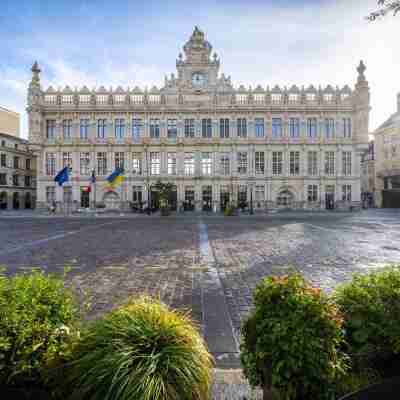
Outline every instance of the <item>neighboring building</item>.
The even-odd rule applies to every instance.
[[[6,133],[13,136],[18,137],[20,136],[20,116],[19,114],[15,112],[2,107],[0,107],[0,133]]]
[[[376,191],[375,196],[378,207],[391,208],[400,208],[400,92],[397,96],[397,111],[383,124],[374,132],[375,142],[375,162],[376,184]]]
[[[4,133],[0,133],[0,210],[11,209],[34,208],[36,199],[36,165],[35,158],[26,140],[10,135]]]
[[[166,77],[164,87],[145,90],[138,88],[108,90],[102,87],[92,91],[85,87],[73,90],[68,86],[61,90],[41,89],[38,64],[34,64],[28,93],[29,137],[38,157],[38,207],[46,207],[55,200],[59,208],[93,205],[96,195],[96,203],[110,208],[119,207],[127,208],[129,203],[156,202],[157,196],[150,188],[158,180],[171,182],[177,187],[171,199],[172,206],[179,209],[218,210],[230,202],[243,206],[253,198],[254,207],[260,209],[280,207],[304,208],[360,205],[360,155],[367,149],[369,116],[369,87],[364,75],[366,67],[360,62],[355,90],[351,90],[347,85],[343,88],[285,87],[234,88],[230,77],[219,74],[220,60],[215,53],[211,56],[212,46],[204,39],[204,35],[197,27],[183,48],[185,55],[180,54],[176,62],[177,74]],[[126,179],[122,187],[112,191],[106,184],[106,178],[118,166],[124,167]],[[66,165],[72,167],[72,179],[61,188],[54,183],[54,175]],[[97,177],[96,190],[86,191],[93,168]]]
[[[374,141],[370,141],[368,145],[368,150],[362,155],[361,162],[361,198],[363,207],[366,208],[375,207],[374,192],[375,194],[375,164],[374,145]]]

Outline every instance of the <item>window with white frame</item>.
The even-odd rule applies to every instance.
[[[299,100],[299,95],[295,93],[290,93],[288,97],[289,103],[294,104],[292,103],[297,103]]]
[[[45,95],[45,102],[49,104],[56,104],[57,100],[57,95]]]
[[[318,185],[312,184],[310,185],[308,185],[307,195],[307,199],[309,203],[313,203],[318,201]]]
[[[169,152],[167,155],[167,171],[168,175],[176,175],[177,171],[177,162],[176,153],[172,152]]]
[[[160,120],[158,119],[150,119],[150,138],[159,138],[160,136]]]
[[[143,95],[131,95],[130,98],[131,103],[136,105],[144,103],[143,102]]]
[[[230,154],[228,153],[221,153],[220,156],[220,174],[226,176],[230,174]]]
[[[246,118],[238,118],[237,121],[237,137],[242,138],[246,138],[247,136],[247,122]]]
[[[160,153],[158,152],[150,152],[150,174],[153,175],[160,175]]]
[[[352,200],[352,186],[350,185],[342,185],[342,200],[347,202],[351,202]]]
[[[125,167],[125,153],[123,152],[115,152],[114,158],[115,164],[115,169],[119,169],[123,171]]]
[[[55,187],[53,186],[47,186],[46,189],[46,201],[48,204],[52,204],[54,203],[56,199],[55,194]]]
[[[80,120],[80,138],[86,140],[84,139],[88,139],[89,129],[90,124],[90,120],[86,118]]]
[[[326,118],[324,123],[325,127],[325,137],[329,139],[334,137],[335,123],[334,119],[332,118]]]
[[[56,172],[56,158],[55,153],[46,153],[46,175],[49,176],[54,176]]]
[[[290,151],[289,156],[289,171],[290,175],[294,176],[298,176],[300,173],[300,152],[298,151]]]
[[[261,202],[265,200],[265,186],[263,185],[256,185],[255,188],[255,201],[257,202]]]
[[[85,95],[79,95],[79,103],[82,104],[89,104],[90,102],[91,96],[87,94]]]
[[[308,176],[317,176],[318,174],[318,155],[317,151],[308,151],[307,156],[307,168]]]
[[[177,137],[177,120],[175,119],[168,119],[167,122],[167,137],[170,139],[176,139]]]
[[[115,138],[118,139],[122,139],[124,138],[125,130],[125,119],[123,118],[118,118],[116,119],[115,120]]]
[[[159,104],[160,102],[160,95],[149,95],[148,98],[149,104]]]
[[[107,173],[107,153],[105,152],[98,152],[97,155],[97,174],[100,175],[106,175]]]
[[[80,155],[80,175],[89,175],[90,171],[90,153],[88,152],[81,152]]]
[[[184,174],[190,176],[190,175],[194,175],[195,171],[195,161],[194,154],[192,153],[185,153],[184,158]]]
[[[56,124],[56,120],[52,119],[48,119],[47,121],[46,119],[46,138],[49,139],[53,139],[55,136]]]
[[[325,171],[324,169],[325,175],[334,175],[335,173],[335,152],[333,151],[329,151],[325,152]]]
[[[137,152],[133,152],[135,153],[132,153],[132,174],[137,175],[141,175],[142,173],[142,153]]]
[[[125,101],[125,95],[119,94],[114,96],[114,100],[116,104],[123,104]]]
[[[278,138],[282,136],[282,119],[280,118],[272,118],[272,137],[274,138]]]
[[[352,152],[350,151],[343,151],[342,154],[342,174],[345,176],[351,176],[352,172]]]
[[[298,138],[300,135],[300,119],[298,118],[290,118],[289,121],[289,136],[292,138]]]
[[[248,164],[247,152],[238,152],[237,155],[237,172],[240,174],[247,174]]]
[[[72,153],[70,152],[63,152],[62,154],[63,168],[67,166],[70,168],[72,168]]]
[[[223,138],[229,138],[229,119],[227,118],[221,118],[220,121],[220,137]]]
[[[133,118],[132,121],[132,137],[134,141],[139,141],[141,135],[142,121],[140,118]]]
[[[108,103],[108,95],[97,95],[96,98],[96,103],[99,104],[103,105]]]
[[[255,154],[255,173],[259,175],[263,175],[265,171],[265,152],[263,151],[256,151]]]
[[[98,119],[97,124],[97,137],[100,139],[104,139],[106,135],[106,130],[107,120],[105,119]]]
[[[351,138],[352,133],[352,129],[351,118],[343,118],[342,122],[343,124],[343,137],[346,138]]]
[[[266,95],[258,93],[260,94],[254,94],[253,98],[254,102],[254,103],[259,104],[261,104],[265,102],[265,96]]]
[[[72,128],[72,120],[70,119],[65,119],[62,121],[63,137],[65,139],[69,139],[71,138]]]
[[[203,152],[201,156],[201,165],[202,175],[208,176],[212,175],[212,153],[208,152]]]
[[[65,104],[72,104],[73,102],[73,95],[62,95],[62,103]]]
[[[184,119],[184,134],[186,138],[194,138],[195,136],[195,120],[192,118],[188,119]]]
[[[205,138],[211,138],[212,136],[212,120],[209,118],[206,118],[202,119],[202,137]]]
[[[239,104],[246,104],[247,102],[247,98],[249,97],[245,94],[236,94],[236,103]]]
[[[264,125],[264,118],[255,118],[255,134],[256,138],[262,138],[265,136]]]
[[[283,171],[283,153],[280,151],[276,151],[272,152],[272,174],[275,175],[281,175]]]
[[[273,104],[277,104],[281,103],[282,97],[282,95],[277,93],[273,93],[272,95],[271,93],[271,101]]]
[[[308,137],[311,138],[316,138],[317,136],[317,118],[308,118],[307,121],[307,127]]]

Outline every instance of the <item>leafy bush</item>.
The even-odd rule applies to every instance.
[[[18,386],[30,381],[39,382],[42,377],[42,370],[53,358],[65,355],[68,351],[70,342],[76,327],[79,315],[79,309],[76,304],[72,292],[64,287],[63,279],[45,273],[37,269],[27,274],[18,274],[9,278],[0,273],[0,385]]]
[[[188,316],[170,310],[160,302],[145,298],[141,298],[111,312],[103,318],[92,322],[86,331],[82,332],[81,338],[74,350],[71,361],[66,369],[66,389],[75,388],[73,395],[81,399],[111,400],[115,399],[166,400],[196,400],[207,399],[209,394],[212,366],[212,360],[202,339]]]
[[[353,356],[353,361],[361,367],[370,365],[373,359],[400,354],[400,267],[389,267],[382,270],[365,275],[356,274],[349,283],[339,286],[334,293],[335,299],[344,316],[344,324],[349,351]]]
[[[230,205],[227,205],[224,211],[224,216],[231,216],[235,215],[235,212],[236,210],[233,204],[228,204]]]
[[[279,393],[280,398],[287,400],[296,399],[329,399],[335,388],[335,383],[346,371],[346,356],[338,350],[343,343],[342,318],[337,308],[319,289],[311,287],[299,274],[292,274],[288,276],[264,278],[257,287],[254,294],[254,308],[242,327],[241,360],[245,375],[253,386],[260,385],[266,390],[271,388]]]

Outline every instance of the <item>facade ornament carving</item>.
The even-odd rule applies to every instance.
[[[360,63],[358,67],[357,66],[358,78],[358,83],[364,82],[366,79],[365,75],[366,67],[363,61],[361,60],[360,59]]]

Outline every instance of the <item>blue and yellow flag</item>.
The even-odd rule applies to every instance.
[[[124,172],[122,168],[116,168],[112,173],[111,175],[110,175],[106,178],[110,185],[110,186],[115,187],[119,186],[124,180],[123,172]]]

